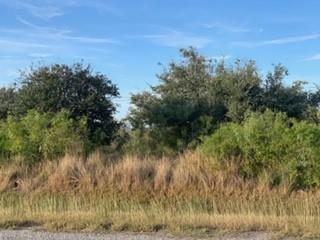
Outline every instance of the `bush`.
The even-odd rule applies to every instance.
[[[168,132],[153,130],[140,130],[136,129],[138,130],[133,130],[128,133],[127,140],[123,147],[124,152],[132,155],[145,156],[173,156],[177,154],[176,148],[173,149],[171,146],[175,145],[178,141],[174,135],[169,135]],[[162,140],[166,138],[166,145]]]
[[[0,122],[0,161],[2,161],[6,159],[8,157],[9,153],[9,142],[8,131],[7,126],[5,122]]]
[[[290,158],[291,160],[289,166],[290,179],[292,179],[292,189],[300,189],[313,187],[320,186],[320,148],[319,150],[320,142],[320,128],[316,125],[304,121],[300,122],[295,122],[293,126],[290,130]]]
[[[0,134],[0,139],[5,139],[4,150],[8,149],[11,154],[22,159],[23,160],[29,162],[33,162],[41,160],[42,158],[49,159],[57,158],[63,155],[75,145],[79,146],[86,142],[87,134],[86,121],[83,119],[76,121],[70,118],[68,112],[64,110],[54,115],[40,113],[34,110],[30,110],[26,116],[20,119],[16,119],[10,116],[8,117],[7,124],[8,133],[6,138],[1,136],[6,134],[2,130]]]
[[[35,161],[40,159],[42,154],[42,149],[41,149],[45,134],[45,130],[49,127],[50,119],[48,114],[41,114],[35,111],[29,111],[27,115],[22,118],[18,120],[13,118],[14,117],[9,116],[7,121],[8,127],[8,133],[10,145],[9,144],[9,149],[12,154],[17,155],[29,161]]]
[[[201,147],[203,151],[206,155],[213,156],[217,157],[221,162],[227,159],[234,157],[238,157],[243,155],[242,150],[240,144],[242,135],[241,134],[241,128],[238,124],[232,123],[222,125],[211,137],[206,137]]]
[[[81,151],[85,148],[84,144],[87,138],[87,123],[85,118],[83,118],[79,121],[75,121],[69,117],[69,113],[66,111],[61,111],[55,115],[52,119],[50,128],[46,128],[45,136],[42,144],[43,146],[43,154],[46,159],[54,159],[62,156],[68,151]],[[85,146],[89,147],[86,143]]]
[[[319,147],[320,141],[320,128],[315,124],[308,123],[304,121],[298,121],[287,118],[285,114],[281,113],[277,113],[267,110],[263,114],[255,113],[250,113],[242,124],[229,123],[222,126],[211,136],[206,138],[200,150],[207,156],[212,156],[216,158],[221,167],[226,167],[228,162],[237,159],[237,163],[239,171],[244,177],[257,178],[266,173],[269,177],[269,181],[272,185],[286,182],[290,184],[292,189],[303,189],[316,186],[320,186],[320,151]]]

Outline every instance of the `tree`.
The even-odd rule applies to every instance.
[[[315,106],[319,103],[315,99],[313,100],[314,93],[310,93],[306,92],[303,88],[305,82],[298,81],[294,82],[291,86],[285,86],[283,83],[283,79],[288,75],[288,71],[285,67],[279,64],[274,67],[274,71],[268,73],[265,81],[264,88],[263,102],[262,104],[264,108],[268,108],[275,111],[285,112],[289,117],[293,117],[299,119],[305,119],[307,114],[308,106]]]
[[[135,129],[145,128],[148,132],[152,131],[156,131],[159,136],[165,136],[164,141],[177,150],[181,150],[200,141],[201,136],[209,134],[222,122],[236,119],[240,121],[243,117],[246,110],[250,108],[252,100],[258,93],[260,81],[254,62],[242,65],[238,60],[235,68],[227,68],[223,61],[215,64],[210,60],[201,56],[194,48],[180,50],[184,61],[180,63],[171,62],[165,71],[158,76],[160,82],[159,86],[151,87],[151,91],[133,95],[132,100],[133,107],[129,117],[131,123]]]
[[[7,119],[8,114],[14,103],[15,99],[15,93],[14,88],[0,88],[0,120],[3,120]]]
[[[151,92],[144,92],[140,94],[133,95],[131,100],[134,106],[129,117],[131,123],[134,129],[149,128],[145,132],[151,130],[155,131],[162,130],[158,137],[163,136],[168,139],[163,139],[163,141],[171,145],[172,148],[178,149],[182,149],[200,134],[199,131],[204,129],[195,126],[200,124],[200,117],[206,115],[212,116],[211,112],[215,110],[216,103],[210,101],[208,85],[210,87],[211,77],[210,71],[212,67],[211,62],[198,54],[193,48],[188,50],[180,50],[184,60],[181,64],[173,63],[169,64],[169,69],[157,76],[160,82],[159,86],[151,87]],[[224,117],[225,109],[221,109],[222,115],[217,115],[217,119]],[[217,99],[211,99],[214,101]]]
[[[30,109],[34,109],[39,112],[46,113],[57,113],[64,109],[70,113],[70,117],[76,120],[81,120],[84,116],[87,120],[87,126],[89,130],[89,137],[92,143],[96,145],[107,144],[112,140],[114,132],[117,130],[118,124],[114,117],[116,109],[112,99],[119,95],[118,88],[105,75],[98,73],[94,74],[90,65],[86,66],[82,64],[78,63],[71,66],[63,64],[56,64],[48,66],[41,66],[37,68],[31,68],[28,72],[24,72],[21,76],[20,86],[17,93],[17,98],[13,108],[13,112],[15,116],[25,115]]]
[[[226,94],[224,100],[226,107],[228,110],[227,114],[228,120],[235,122],[242,122],[244,119],[246,111],[251,110],[257,110],[261,105],[261,99],[263,92],[261,85],[262,81],[257,69],[255,61],[248,61],[243,64],[240,60],[236,60],[235,65],[228,68],[224,68],[224,72],[218,71],[217,70],[215,78],[221,78],[225,86],[224,86]],[[221,64],[223,67],[224,65],[222,62]]]
[[[131,101],[133,106],[129,115],[130,124],[140,133],[141,139],[148,139],[145,145],[169,147],[178,151],[201,142],[202,136],[210,134],[223,122],[230,122],[241,123],[245,118],[247,111],[263,112],[267,109],[277,112],[285,112],[290,118],[318,120],[318,109],[320,101],[319,92],[313,93],[305,91],[303,82],[297,82],[287,86],[282,82],[288,74],[287,69],[281,65],[275,65],[273,71],[268,73],[265,79],[260,75],[255,61],[242,62],[237,59],[234,64],[229,66],[223,61],[213,62],[200,55],[194,48],[180,50],[183,59],[180,63],[173,62],[158,76],[159,84],[146,91],[133,95]],[[148,133],[149,137],[143,135]]]

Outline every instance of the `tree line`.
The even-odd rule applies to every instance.
[[[290,118],[315,124],[319,124],[319,115],[320,91],[307,91],[304,87],[306,83],[299,81],[287,85],[283,82],[289,71],[280,64],[273,66],[273,70],[264,77],[259,71],[255,62],[237,60],[232,64],[222,61],[214,61],[202,56],[195,48],[181,49],[181,60],[170,62],[157,77],[160,82],[155,86],[151,86],[150,89],[131,96],[131,106],[128,116],[124,119],[118,121],[115,117],[117,107],[113,100],[119,96],[119,89],[106,75],[94,72],[91,66],[78,63],[73,65],[57,64],[45,66],[32,67],[27,71],[22,73],[16,87],[0,88],[0,152],[7,157],[17,156],[33,159],[56,158],[80,144],[86,153],[98,148],[110,152],[146,155],[175,155],[189,149],[195,149],[204,142],[206,137],[216,133],[221,126],[226,123],[242,124],[250,113],[264,113],[265,111],[280,112]]]

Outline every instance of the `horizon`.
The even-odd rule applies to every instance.
[[[303,80],[309,82],[309,87],[320,83],[317,69],[320,65],[320,51],[319,47],[320,29],[318,29],[320,2],[315,0],[304,3],[298,0],[281,2],[274,0],[266,2],[250,0],[244,3],[231,1],[188,0],[183,3],[167,1],[150,1],[144,0],[137,3],[125,1],[79,0],[0,0],[0,67],[1,75],[0,86],[9,86],[18,78],[20,69],[24,69],[34,63],[63,63],[70,64],[80,61],[93,65],[94,70],[104,74],[119,86],[121,97],[114,102],[120,104],[116,118],[123,118],[127,113],[130,101],[130,94],[144,90],[157,83],[156,74],[161,73],[162,68],[158,63],[168,64],[172,60],[179,60],[179,49],[191,46],[196,47],[200,53],[209,58],[219,59],[223,57],[231,62],[238,58],[245,60],[254,59],[263,75],[272,69],[272,64],[281,63],[288,68],[290,74],[286,81],[290,83],[296,80]]]

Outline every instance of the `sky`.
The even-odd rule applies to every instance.
[[[117,117],[121,118],[127,115],[131,94],[148,89],[150,85],[157,84],[156,74],[162,73],[163,68],[159,63],[166,65],[173,60],[179,60],[179,49],[191,46],[196,47],[200,53],[210,58],[219,59],[223,58],[231,62],[237,59],[247,60],[254,59],[263,75],[272,69],[272,64],[282,63],[288,68],[290,74],[286,81],[290,83],[296,80],[308,81],[310,90],[320,83],[320,0],[314,0],[208,0],[41,0],[0,0],[0,86],[10,86],[18,80],[20,71],[31,65],[58,63],[72,64],[81,61],[92,65],[95,71],[106,74],[120,89],[121,97],[115,101],[119,105]]]

